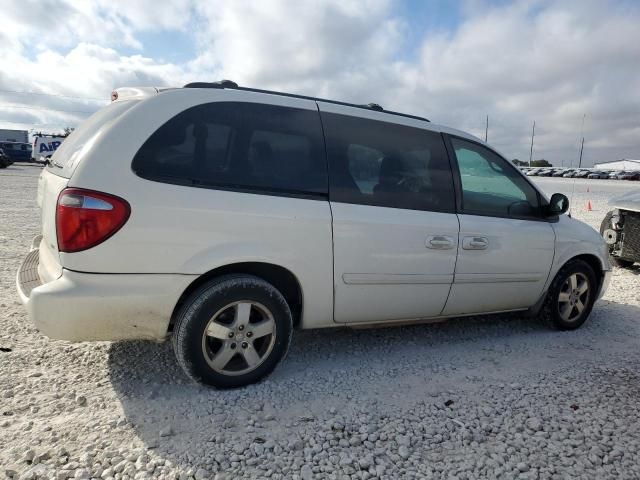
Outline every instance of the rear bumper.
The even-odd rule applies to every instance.
[[[172,312],[182,293],[196,277],[192,275],[164,274],[104,274],[82,273],[63,269],[61,277],[43,284],[37,273],[39,250],[34,248],[24,260],[18,272],[16,281],[18,293],[22,302],[26,307],[31,320],[41,333],[53,339],[76,341],[103,340],[162,340],[166,337]]]

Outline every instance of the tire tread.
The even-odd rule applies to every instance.
[[[553,329],[560,330],[571,330],[579,328],[589,316],[595,300],[594,296],[598,289],[596,283],[592,287],[592,295],[590,299],[590,305],[587,306],[587,311],[582,320],[574,325],[569,326],[562,323],[556,316],[554,311],[556,299],[555,298],[555,292],[560,289],[561,285],[564,281],[568,272],[578,268],[585,270],[590,273],[591,279],[597,279],[592,267],[585,261],[578,259],[574,259],[567,262],[558,272],[552,282],[548,290],[546,299],[539,315],[539,319],[547,326]]]
[[[190,321],[211,297],[219,295],[223,296],[231,289],[238,287],[240,281],[244,287],[248,285],[267,290],[270,296],[280,303],[285,312],[287,312],[288,328],[287,341],[284,352],[273,367],[274,369],[287,355],[292,337],[293,323],[291,312],[288,304],[280,292],[272,285],[261,278],[252,275],[242,274],[227,274],[214,279],[197,288],[188,298],[177,313],[172,338],[172,344],[177,361],[180,366],[190,379],[198,383],[208,383],[198,373],[193,361],[188,354],[188,338],[195,326]]]

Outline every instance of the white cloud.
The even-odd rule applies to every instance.
[[[586,158],[592,161],[602,156],[638,155],[640,140],[633,145],[611,145],[606,151],[599,148],[605,137],[615,136],[618,129],[640,124],[640,78],[637,66],[640,59],[640,31],[636,28],[640,11],[632,9],[628,11],[598,2],[562,3],[522,2],[509,7],[477,10],[451,35],[424,38],[419,64],[407,65],[407,75],[413,88],[406,103],[423,98],[421,105],[439,120],[479,134],[484,131],[484,114],[490,114],[490,140],[509,155],[528,158],[528,143],[533,119],[537,121],[536,157],[544,156],[558,163],[577,159],[581,119],[586,112],[585,135],[587,139]]]
[[[0,103],[4,118],[14,123],[35,124],[39,130],[43,125],[75,125],[90,113],[109,101],[110,93],[113,89],[123,85],[164,85],[171,79],[180,79],[184,74],[183,69],[171,64],[157,64],[151,59],[140,55],[120,56],[116,50],[92,44],[81,43],[64,55],[51,50],[42,51],[32,60],[18,56],[13,57],[10,62],[13,68],[0,72]],[[57,96],[15,94],[14,91],[50,93]],[[20,107],[6,107],[18,103]]]
[[[213,10],[203,3],[197,11],[206,19],[206,27],[199,34],[200,55],[193,63],[194,69],[218,71],[240,83],[270,88],[283,88],[302,92],[322,94],[327,91],[341,90],[347,85],[357,82],[360,90],[367,77],[377,71],[388,69],[389,61],[401,46],[401,22],[391,15],[389,2],[382,0],[355,1],[329,0],[322,2],[292,2],[284,0],[274,0],[259,2],[228,2]]]
[[[507,6],[491,6],[482,1],[467,1],[462,8],[464,17],[454,30],[416,32],[417,25],[395,12],[392,0],[330,0],[307,2],[276,0],[220,2],[214,6],[209,2],[144,0],[80,2],[63,0],[9,1],[0,13],[0,22],[7,27],[0,34],[0,52],[12,67],[0,72],[0,89],[38,91],[69,95],[106,98],[113,86],[163,84],[179,85],[188,81],[230,78],[246,86],[279,89],[363,103],[375,101],[388,108],[413,113],[478,134],[483,133],[485,113],[490,115],[489,140],[510,157],[528,158],[531,122],[536,119],[536,155],[558,163],[577,159],[581,121],[585,112],[586,162],[623,156],[640,157],[640,90],[640,9],[632,3],[608,1],[519,1]],[[141,47],[141,32],[184,31],[193,36],[197,54],[178,65],[156,59],[123,53]],[[67,123],[73,119],[54,112],[13,110],[2,107],[4,120]],[[79,109],[96,105],[76,99],[25,97],[48,108]],[[17,103],[19,97],[0,94],[0,103]],[[55,10],[55,23],[46,13]],[[418,44],[408,45],[409,39],[420,39]]]

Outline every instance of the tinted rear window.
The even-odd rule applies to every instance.
[[[140,176],[151,180],[204,187],[247,190],[258,193],[327,195],[327,170],[321,126],[317,111],[263,104],[235,102],[217,102],[192,107],[177,115],[162,126],[144,143],[134,158],[132,168]]]
[[[418,210],[453,212],[455,208],[453,180],[445,145],[441,135],[432,131],[391,123],[338,114],[322,113],[322,119],[325,130],[330,171],[330,200],[339,202]]]
[[[114,102],[99,110],[81,123],[61,144],[52,156],[50,165],[47,168],[50,172],[63,177],[70,178],[82,157],[80,153],[83,147],[92,139],[96,137],[129,109],[138,102],[136,101],[123,101],[121,102]]]

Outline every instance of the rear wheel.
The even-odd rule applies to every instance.
[[[246,275],[227,275],[207,283],[194,292],[178,314],[173,336],[174,350],[179,363],[189,377],[196,381],[221,388],[239,387],[256,382],[270,373],[287,352],[292,333],[292,316],[288,305],[281,293],[269,283],[257,277]]]
[[[582,260],[577,259],[569,262],[561,268],[550,286],[542,313],[543,319],[553,327],[562,330],[571,330],[579,328],[587,319],[591,311],[596,298],[598,287],[596,276],[591,266]]]

